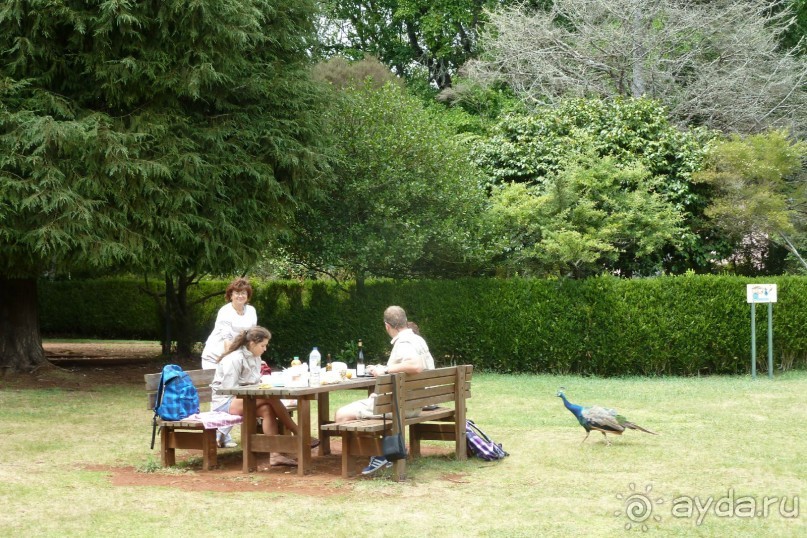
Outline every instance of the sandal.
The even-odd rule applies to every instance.
[[[320,440],[317,438],[312,438],[311,443],[311,445],[310,445],[312,449],[318,447],[320,444]]]

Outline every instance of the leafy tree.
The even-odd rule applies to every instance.
[[[538,103],[555,102],[571,96],[584,97],[645,96],[663,101],[674,119],[683,124],[704,125],[727,132],[758,132],[770,127],[785,127],[801,135],[807,122],[807,62],[799,45],[783,50],[782,34],[791,22],[789,9],[773,9],[787,3],[756,0],[701,2],[679,2],[672,0],[555,0],[550,11],[529,11],[511,6],[489,13],[490,21],[482,41],[486,50],[485,58],[470,62],[469,75],[479,81],[505,81],[524,99]]]
[[[68,0],[61,2],[10,2],[0,9],[0,243],[0,365],[12,371],[33,369],[45,363],[39,336],[36,306],[36,280],[45,268],[59,274],[79,269],[157,272],[174,285],[167,303],[181,306],[187,288],[201,273],[234,271],[248,267],[295,207],[314,194],[324,167],[318,145],[317,93],[307,74],[315,6],[312,1],[222,0],[139,2]]]
[[[705,213],[740,247],[756,245],[756,253],[765,248],[768,241],[780,244],[796,257],[806,270],[807,264],[798,251],[804,247],[804,234],[807,222],[807,188],[805,188],[804,161],[807,156],[807,143],[791,140],[785,131],[773,131],[745,137],[735,135],[727,139],[716,141],[711,148],[704,169],[694,175],[694,180],[714,186],[716,193]],[[800,240],[793,240],[794,235]]]
[[[624,167],[611,157],[601,158],[592,155],[581,157],[547,176],[541,185],[529,186],[523,183],[511,183],[495,188],[488,218],[490,235],[499,240],[498,247],[503,254],[501,263],[510,273],[545,276],[565,276],[579,278],[609,272],[632,276],[636,275],[635,266],[654,267],[656,272],[660,270],[663,247],[677,242],[682,233],[680,213],[657,192],[658,182],[640,163]]]
[[[424,71],[429,82],[442,89],[450,86],[459,67],[477,54],[477,37],[480,25],[485,21],[483,9],[511,3],[505,0],[323,0],[324,16],[321,22],[320,39],[326,55],[341,54],[355,59],[366,53],[374,55],[398,74],[406,78],[418,77]]]
[[[564,100],[556,104],[537,107],[533,112],[508,115],[501,119],[489,137],[480,139],[474,153],[476,160],[494,184],[503,185],[512,182],[522,182],[540,186],[564,171],[563,167],[580,156],[593,155],[610,158],[616,163],[627,166],[639,163],[652,176],[656,191],[684,217],[682,237],[675,249],[671,243],[663,254],[665,270],[678,273],[688,269],[708,270],[711,266],[712,251],[723,249],[702,213],[709,200],[709,186],[693,184],[692,173],[701,167],[707,144],[716,134],[704,129],[681,129],[670,123],[666,109],[659,102],[648,99],[621,98],[608,101],[591,98]],[[645,273],[656,269],[655,262],[649,267],[623,267],[623,271]]]
[[[300,212],[293,236],[285,243],[285,251],[292,259],[314,271],[337,277],[354,277],[361,283],[366,276],[410,277],[417,276],[445,277],[473,272],[482,262],[484,255],[478,244],[479,216],[484,209],[485,195],[477,170],[468,159],[467,149],[435,112],[425,109],[418,99],[399,86],[387,84],[379,88],[370,81],[333,90],[329,115],[338,152],[334,168],[336,179],[326,196]]]

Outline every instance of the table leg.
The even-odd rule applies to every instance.
[[[319,457],[331,454],[330,437],[329,432],[322,432],[322,425],[330,423],[329,414],[329,393],[321,393],[317,395],[318,407],[318,417],[317,430],[320,441],[318,452]]]
[[[251,442],[252,436],[257,433],[256,398],[245,396],[243,399],[243,421],[241,426],[242,438],[242,446],[243,472],[247,473],[255,471],[257,468],[256,456],[252,449]]]
[[[298,398],[298,431],[299,431],[297,447],[298,465],[298,475],[304,476],[311,466],[311,416],[310,412],[311,404],[311,400],[302,398]]]

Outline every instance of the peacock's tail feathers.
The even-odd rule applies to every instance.
[[[626,420],[623,424],[624,427],[630,429],[638,430],[649,434],[658,435],[657,433],[653,432],[642,427],[634,423],[627,421]]]

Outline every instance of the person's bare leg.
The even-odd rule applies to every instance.
[[[276,435],[279,433],[278,429],[277,420],[272,408],[268,403],[261,403],[267,400],[257,400],[256,414],[262,418],[262,427],[264,435]]]
[[[278,418],[275,412],[272,399],[259,399],[257,402],[257,414],[262,417],[262,428],[265,435],[278,435],[279,431],[278,424]],[[283,454],[282,453],[270,453],[270,466],[277,466],[282,465],[287,466],[296,466],[298,461]]]
[[[297,436],[299,432],[297,425],[292,418],[284,404],[279,399],[270,399],[266,400],[271,407],[274,413],[287,429]]]
[[[340,423],[352,420],[356,420],[359,418],[353,410],[348,408],[350,406],[346,406],[338,409],[335,413],[335,422]]]

